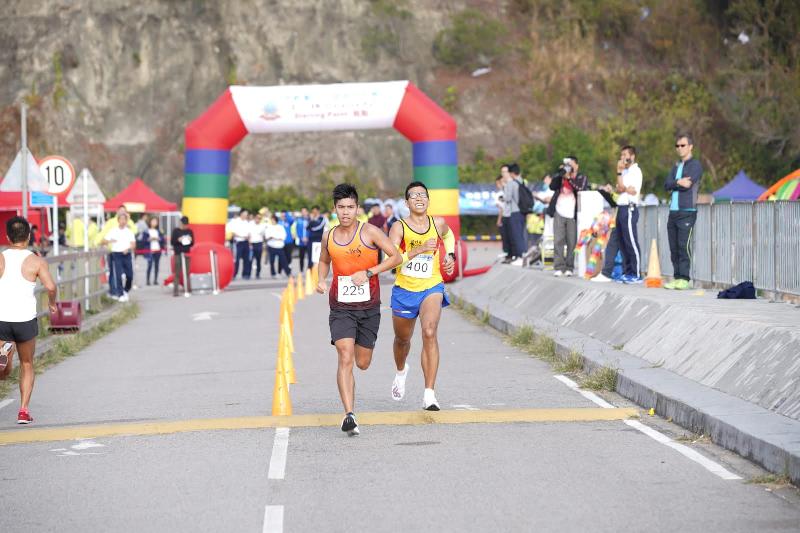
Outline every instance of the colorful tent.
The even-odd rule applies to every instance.
[[[741,169],[731,181],[718,190],[712,193],[715,201],[752,201],[757,199],[766,189],[752,181]]]
[[[773,200],[800,200],[800,169],[797,169],[774,184],[758,197],[758,201]]]
[[[106,211],[113,211],[124,205],[129,212],[169,212],[178,210],[177,204],[167,201],[158,195],[139,178],[136,178],[130,185],[116,196],[105,202],[104,207]]]

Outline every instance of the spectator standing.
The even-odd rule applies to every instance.
[[[128,226],[128,213],[120,213],[117,217],[117,226],[111,229],[104,238],[103,243],[111,246],[111,262],[113,266],[113,274],[115,279],[114,286],[110,295],[121,302],[128,302],[133,280],[133,265],[132,258],[136,248],[136,237],[134,233]],[[123,285],[122,279],[124,274],[125,280]]]
[[[295,242],[298,252],[300,273],[304,272],[306,261],[310,269],[312,263],[311,256],[311,244],[309,236],[309,215],[308,208],[301,208],[300,214],[293,224],[294,228]]]
[[[256,272],[256,279],[260,279],[264,242],[264,236],[266,231],[267,225],[264,221],[262,216],[260,213],[255,215],[254,220],[250,227],[249,242],[251,253],[250,263],[255,262]],[[250,269],[252,273],[252,263]]]
[[[45,260],[35,255],[27,249],[31,233],[31,228],[27,220],[18,216],[10,219],[6,222],[6,235],[10,246],[0,254],[0,339],[15,342],[20,364],[19,382],[20,396],[20,408],[17,420],[18,424],[30,424],[33,420],[29,413],[29,405],[35,378],[33,361],[38,330],[37,307],[35,292],[37,279],[41,281],[47,292],[50,313],[56,313],[56,286],[49,271],[49,267]],[[5,379],[11,371],[13,354],[5,353],[5,363],[0,373],[0,379]]]
[[[389,203],[384,204],[384,217],[386,221],[386,229],[387,235],[391,228],[392,225],[399,220],[395,215],[393,206]]]
[[[503,192],[506,209],[504,212],[504,224],[509,223],[508,233],[510,242],[511,261],[506,261],[515,266],[523,266],[523,256],[527,250],[525,234],[525,217],[520,210],[519,203],[520,187],[525,187],[520,175],[520,171],[519,167],[515,162],[507,166],[509,177],[505,183]],[[506,212],[508,216],[506,220]]]
[[[159,219],[155,216],[150,219],[150,225],[146,233],[147,237],[148,247],[146,279],[146,284],[151,286],[150,278],[152,270],[153,276],[152,285],[158,285],[158,276],[161,256],[165,245],[165,237],[159,226]]]
[[[276,215],[272,215],[272,223],[266,228],[265,235],[269,259],[271,278],[276,278],[275,261],[278,260],[278,273],[283,272],[288,276],[291,274],[291,269],[286,258],[285,252],[286,242],[286,231],[285,227],[278,219]]]
[[[579,164],[576,156],[568,156],[564,161],[563,171],[551,180],[550,187],[554,194],[546,213],[553,218],[554,236],[554,275],[558,277],[563,275],[572,277],[574,269],[574,250],[577,240],[577,232],[578,192],[588,189],[588,178],[584,175],[578,173]]]
[[[191,294],[190,272],[191,264],[191,260],[190,253],[194,243],[193,231],[188,227],[189,221],[188,217],[182,216],[180,220],[180,224],[178,228],[173,229],[170,241],[174,251],[173,260],[173,296],[179,296],[179,286],[182,282],[186,288],[184,295],[188,298]],[[186,274],[186,279],[183,279],[184,267]]]
[[[290,271],[295,246],[294,244],[295,238],[292,234],[292,227],[294,220],[294,218],[290,212],[287,211],[281,214],[280,223],[284,227],[285,233],[285,244],[283,249],[283,253],[285,257],[286,263]]]
[[[664,285],[666,289],[686,290],[691,288],[691,237],[697,214],[696,204],[699,185],[703,172],[700,162],[693,158],[693,140],[690,134],[678,134],[675,146],[680,159],[671,170],[665,182],[665,189],[671,192],[670,207],[667,228],[672,263],[674,271],[674,280]]]
[[[249,238],[251,228],[251,224],[248,218],[249,213],[246,209],[242,209],[237,218],[231,221],[230,226],[235,253],[234,272],[233,277],[236,278],[241,264],[242,279],[249,279],[251,274],[251,266]]]
[[[507,166],[501,166],[501,174],[496,177],[495,183],[497,191],[496,202],[495,202],[498,209],[498,214],[496,224],[500,234],[503,252],[499,257],[503,257],[505,262],[510,262],[511,253],[510,242],[508,231],[509,225],[504,225],[503,220],[505,217],[505,203],[503,191],[507,174]],[[505,176],[502,172],[505,168]]]
[[[617,184],[616,189],[619,195],[616,201],[618,208],[616,219],[616,227],[619,231],[619,240],[621,245],[623,258],[623,272],[622,283],[634,284],[643,282],[641,275],[642,269],[637,226],[639,215],[639,204],[643,178],[641,169],[636,161],[636,148],[629,145],[621,149],[620,158],[617,164]]]
[[[328,223],[327,219],[321,215],[319,206],[313,206],[310,213],[309,230],[310,249],[309,264],[310,267],[317,263],[321,252],[321,244],[323,233],[327,229]]]
[[[382,213],[381,206],[378,204],[373,204],[370,209],[370,216],[368,220],[368,223],[378,228],[385,233],[387,233],[386,224],[386,217]]]

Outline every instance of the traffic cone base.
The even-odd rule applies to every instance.
[[[654,237],[651,241],[649,260],[647,275],[644,282],[645,287],[650,288],[662,288],[662,279],[656,239]]]

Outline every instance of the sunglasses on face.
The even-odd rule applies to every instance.
[[[413,192],[408,195],[409,199],[415,199],[420,198],[424,199],[428,197],[427,193],[423,192]]]
[[[689,145],[687,144],[677,144],[676,143],[675,148],[681,148],[686,147]]]

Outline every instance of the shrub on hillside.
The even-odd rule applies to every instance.
[[[469,68],[488,65],[505,51],[504,41],[506,33],[506,28],[501,22],[475,9],[466,9],[454,16],[449,27],[439,32],[434,40],[433,49],[434,58],[447,65]]]

